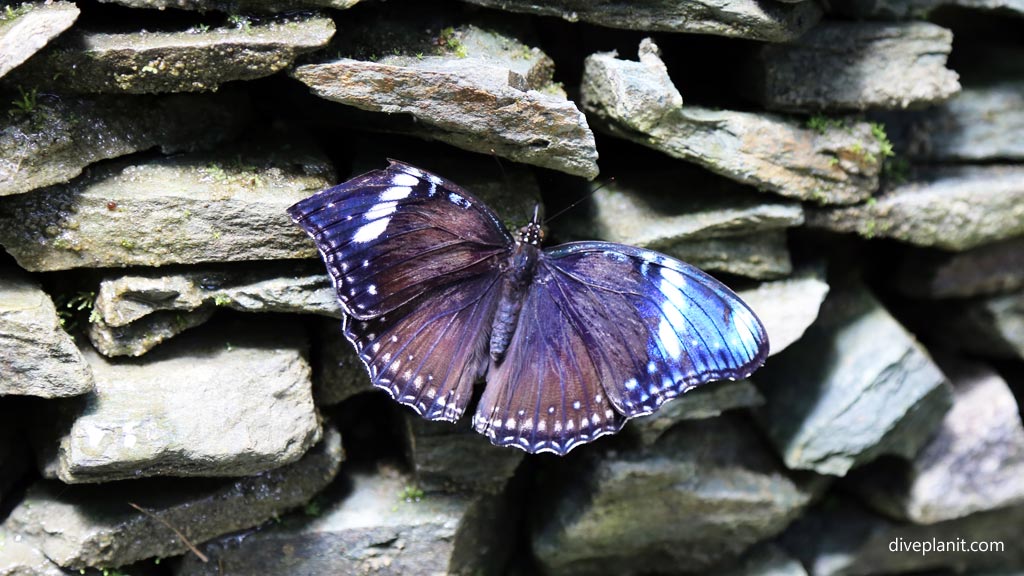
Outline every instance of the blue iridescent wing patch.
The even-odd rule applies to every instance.
[[[752,311],[728,288],[699,269],[652,251],[603,242],[572,243],[540,251],[541,225],[536,220],[513,237],[486,205],[452,182],[406,164],[394,161],[387,169],[371,172],[313,196],[288,209],[291,216],[316,242],[346,315],[343,328],[366,367],[373,384],[426,418],[456,421],[465,412],[476,380],[487,379],[473,422],[474,428],[498,445],[559,454],[620,429],[627,419],[655,411],[662,403],[708,381],[746,377],[764,362],[769,349],[765,330]]]

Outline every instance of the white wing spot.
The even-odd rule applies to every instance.
[[[375,284],[370,284],[368,287],[367,292],[371,295],[376,295],[377,293],[377,288]]]
[[[549,414],[553,414],[555,411],[555,405],[554,407],[553,405],[548,408],[548,412]]]
[[[624,383],[625,388],[628,390],[632,390],[636,389],[638,384],[636,379],[635,378],[631,378]]]
[[[404,173],[397,173],[392,178],[392,182],[400,186],[414,186],[418,184],[419,180],[418,178],[410,174]]]
[[[581,408],[581,404],[579,400],[573,402],[573,408],[577,410],[578,410]]]

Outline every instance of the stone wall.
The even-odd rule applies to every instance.
[[[1024,5],[1018,0],[447,0],[81,0],[49,0],[0,6],[0,294],[0,575],[215,575],[464,574],[468,575],[1017,573],[1024,569],[1024,434],[1018,401],[1024,391]],[[424,421],[375,390],[339,329],[342,313],[314,246],[284,213],[288,205],[350,177],[385,165],[390,157],[442,174],[484,198],[512,228],[527,222],[538,199],[551,214],[581,197],[586,200],[549,224],[552,240],[602,239],[655,249],[704,268],[737,290],[764,321],[773,347],[766,365],[747,380],[707,384],[564,458],[493,447],[468,424]],[[1003,550],[907,551],[932,542],[1002,542]]]

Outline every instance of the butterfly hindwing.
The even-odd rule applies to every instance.
[[[387,169],[370,172],[312,196],[289,208],[289,214],[314,239],[334,284],[338,298],[345,312],[356,319],[369,319],[396,309],[421,294],[442,285],[492,272],[499,266],[514,242],[491,209],[454,183],[403,163],[393,161]]]
[[[695,268],[655,252],[604,242],[580,242],[560,246],[543,253],[532,288],[524,302],[518,330],[502,364],[494,368],[473,424],[497,444],[515,444],[532,452],[547,451],[563,454],[572,447],[614,430],[627,418],[651,413],[666,401],[699,384],[717,379],[745,377],[763,363],[769,349],[764,328],[745,304],[721,283]],[[529,414],[539,401],[542,405],[527,427],[517,414]],[[507,427],[510,418],[519,426]]]

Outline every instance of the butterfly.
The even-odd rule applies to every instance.
[[[531,222],[512,235],[489,207],[453,182],[393,159],[386,169],[372,171],[304,199],[287,209],[293,220],[312,237],[327,268],[344,314],[343,331],[365,365],[373,385],[427,419],[457,422],[464,414],[478,380],[487,379],[471,425],[497,446],[516,446],[528,452],[564,455],[577,446],[619,431],[628,419],[653,412],[666,401],[708,381],[744,378],[763,364],[769,350],[765,329],[751,309],[724,285],[699,269],[654,251],[600,241],[568,243],[542,250],[543,233],[538,208]]]

